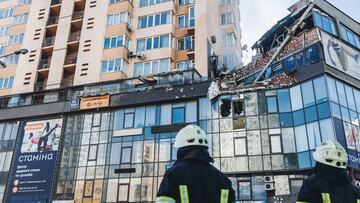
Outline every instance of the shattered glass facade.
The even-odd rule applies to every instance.
[[[155,127],[189,123],[199,124],[207,133],[210,138],[210,151],[215,160],[214,165],[231,178],[238,201],[256,200],[260,201],[268,199],[266,187],[275,188],[276,195],[285,195],[298,192],[305,174],[315,165],[310,153],[324,140],[340,138],[335,125],[340,118],[344,126],[343,133],[350,128],[357,129],[355,142],[358,143],[360,102],[359,90],[346,85],[328,76],[324,75],[286,88],[254,91],[223,96],[212,101],[204,98],[186,102],[147,106],[68,116],[64,138],[62,156],[56,190],[55,199],[73,199],[77,202],[150,202],[155,200],[157,189],[165,172],[176,159],[176,150],[173,145],[176,132],[153,133]],[[121,168],[136,168],[136,173],[115,174],[114,170]],[[223,104],[231,104],[224,108]]]

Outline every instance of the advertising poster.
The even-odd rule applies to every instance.
[[[16,159],[12,168],[10,180],[7,188],[8,192],[7,199],[7,203],[46,203],[50,202],[50,199],[52,188],[53,179],[61,135],[63,119],[61,117],[56,119],[42,120],[38,121],[26,122],[20,132],[16,149]]]
[[[358,78],[360,77],[360,52],[359,52],[328,34],[322,31],[321,34],[324,48],[324,52],[326,63],[331,66],[343,72],[344,72],[353,77]]]

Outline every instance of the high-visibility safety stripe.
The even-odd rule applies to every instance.
[[[229,191],[228,189],[222,189],[221,192],[220,203],[228,203]]]
[[[173,198],[165,196],[159,196],[161,197],[157,197],[156,202],[157,203],[176,203],[176,202]]]
[[[180,195],[180,197],[181,203],[189,203],[188,190],[186,185],[179,185]]]
[[[360,203],[360,199],[357,199],[357,203]]]
[[[328,193],[321,193],[322,197],[323,203],[331,203],[330,194]]]

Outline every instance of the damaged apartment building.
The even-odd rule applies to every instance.
[[[0,22],[9,21],[13,14],[21,15],[9,29],[11,38],[13,42],[5,47],[6,54],[21,47],[29,49],[29,54],[5,58],[6,68],[0,70],[6,77],[0,79],[0,200],[7,202],[98,203],[133,202],[155,202],[157,189],[165,172],[176,160],[176,150],[173,145],[177,131],[187,124],[199,124],[210,137],[210,152],[215,161],[214,165],[228,176],[233,184],[237,202],[263,202],[275,195],[281,198],[292,198],[298,192],[304,178],[315,165],[310,153],[324,140],[335,139],[345,146],[349,153],[349,163],[355,177],[358,170],[360,94],[359,41],[360,27],[358,23],[324,0],[302,1],[290,8],[291,13],[269,30],[253,47],[259,53],[251,63],[241,68],[240,17],[238,0],[109,0],[107,5],[103,1],[19,0],[0,1],[1,8],[6,8],[6,16]],[[218,74],[215,68],[227,66],[231,71],[223,71],[215,81],[211,82]],[[27,18],[31,24],[24,26]]]
[[[336,8],[327,1],[319,0],[312,1],[301,1],[290,8],[291,14],[280,20],[251,47],[259,52],[249,64],[238,70],[223,74],[217,81],[211,84],[208,95],[211,100],[211,121],[207,122],[207,130],[212,133],[213,141],[212,153],[217,167],[230,176],[237,192],[237,201],[262,201],[274,195],[280,197],[287,202],[295,202],[304,177],[310,173],[315,163],[312,157],[312,153],[321,142],[327,140],[337,140],[346,148],[349,155],[349,171],[353,179],[359,178],[360,127],[359,129],[360,104],[360,24]]]

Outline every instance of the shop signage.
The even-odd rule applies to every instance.
[[[41,203],[50,202],[50,198],[52,189],[56,163],[58,154],[59,145],[61,137],[63,118],[58,118],[56,119],[43,120],[37,121],[25,122],[19,134],[19,140],[16,149],[16,154],[14,164],[11,171],[10,180],[7,189],[7,202],[16,203],[21,203],[25,202],[30,203]]]
[[[94,109],[98,108],[107,107],[109,106],[110,96],[108,95],[101,95],[103,96],[99,96],[85,97],[81,98],[80,109],[84,110],[85,109]]]
[[[360,78],[360,52],[351,47],[340,41],[328,34],[323,31],[321,31],[322,40],[324,49],[325,60],[327,64],[351,76],[355,78]]]
[[[70,110],[78,110],[80,107],[80,99],[78,98],[72,98],[70,101],[69,106],[70,104]]]

